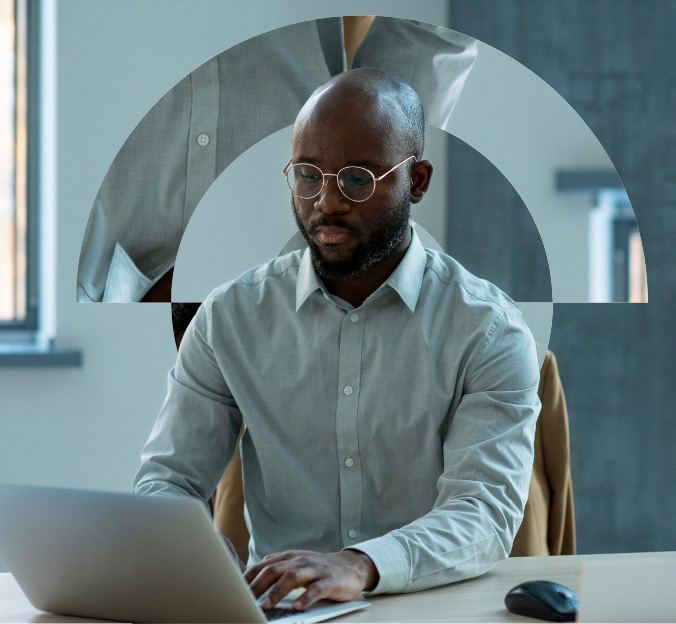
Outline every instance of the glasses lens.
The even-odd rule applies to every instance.
[[[375,181],[372,174],[367,170],[360,167],[347,167],[341,171],[338,178],[338,182],[344,194],[349,198],[355,201],[363,201],[369,198],[373,194],[375,186]]]
[[[323,175],[321,170],[317,167],[307,164],[298,164],[290,167],[287,173],[287,180],[289,187],[295,195],[301,198],[312,198],[320,193],[323,185]]]

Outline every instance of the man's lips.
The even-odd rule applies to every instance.
[[[348,230],[333,226],[321,226],[315,229],[316,233],[315,236],[321,243],[328,244],[337,244],[345,242],[353,234]]]

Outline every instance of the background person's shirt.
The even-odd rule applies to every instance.
[[[131,302],[140,301],[154,283],[174,265],[182,235],[199,201],[222,171],[253,144],[291,124],[314,88],[346,68],[341,17],[301,22],[251,38],[212,58],[178,83],[144,117],[120,149],[100,187],[86,227],[78,266],[77,301]],[[444,128],[476,56],[476,40],[443,27],[402,19],[376,17],[355,55],[353,67],[375,67],[394,73],[411,85],[421,96],[427,123]]]
[[[200,308],[183,338],[175,368],[169,373],[167,397],[147,443],[133,489],[137,493],[193,496],[208,500],[233,453],[242,422],[247,425],[241,442],[247,522],[251,536],[249,561],[254,564],[268,554],[298,548],[327,552],[354,547],[371,556],[381,576],[375,592],[412,591],[479,575],[508,554],[523,514],[533,459],[533,437],[540,404],[536,394],[539,376],[534,340],[517,305],[493,285],[473,276],[448,255],[423,248],[414,229],[408,252],[387,280],[357,308],[327,292],[314,270],[309,250],[283,255],[214,290]]]

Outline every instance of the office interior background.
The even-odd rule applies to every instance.
[[[353,2],[340,3],[344,14],[380,14],[426,21],[462,31],[516,59],[558,91],[588,125],[616,167],[632,205],[628,210],[622,188],[608,176],[606,157],[590,158],[553,152],[546,181],[538,180],[538,201],[554,204],[577,234],[573,239],[562,230],[562,241],[570,246],[569,286],[578,303],[555,303],[550,346],[556,354],[569,408],[572,469],[579,553],[676,550],[672,475],[676,473],[674,417],[676,267],[675,118],[676,85],[671,59],[675,57],[676,7],[667,1],[500,0]],[[67,366],[68,356],[45,366],[16,366],[16,358],[0,351],[0,479],[1,482],[127,491],[139,462],[139,454],[164,398],[166,375],[175,358],[168,304],[95,305],[75,304],[75,277],[83,233],[95,194],[118,149],[148,109],[177,82],[205,60],[244,39],[295,21],[330,16],[336,11],[328,2],[308,6],[299,0],[278,5],[253,0],[232,14],[230,3],[219,2],[42,0],[40,19],[40,174],[30,202],[39,197],[39,300],[38,319],[44,336],[53,337],[56,347],[81,354],[81,366]],[[477,274],[492,280],[517,301],[552,301],[546,250],[529,211],[504,174],[481,153],[458,138],[429,127],[426,154],[436,166],[433,190],[413,215],[445,249]],[[245,170],[247,159],[260,158],[283,167],[288,157],[288,131],[283,131],[256,145],[219,178],[194,214],[177,259],[174,300],[196,300],[190,275],[230,278],[248,266],[248,253],[276,255],[293,231],[288,193],[276,168],[271,170],[275,205],[259,206],[260,199],[232,191],[239,167]],[[455,112],[457,124],[477,106],[501,105],[482,100],[482,80],[510,85],[509,76],[484,61],[496,53],[485,45]],[[578,302],[639,300],[645,296],[640,270],[631,278],[632,259],[642,255],[636,244],[636,222],[640,231],[650,290],[649,305]],[[225,268],[208,262],[206,241],[233,259]],[[242,232],[260,230],[261,223],[269,225],[253,244]],[[488,136],[486,145],[501,145],[501,136]],[[0,341],[16,337],[1,326]]]

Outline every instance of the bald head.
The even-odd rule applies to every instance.
[[[294,132],[302,128],[309,122],[320,124],[335,122],[336,118],[346,120],[355,115],[367,118],[383,130],[383,141],[399,145],[403,155],[415,155],[419,161],[422,156],[424,145],[424,117],[422,105],[418,95],[410,85],[394,75],[378,69],[370,68],[361,68],[338,74],[318,87],[306,102],[299,113],[294,126]]]
[[[292,193],[292,206],[296,222],[308,245],[315,270],[332,292],[357,307],[385,280],[404,255],[411,239],[409,220],[411,204],[420,202],[429,187],[433,165],[422,159],[424,128],[423,112],[419,97],[410,86],[393,75],[380,70],[363,68],[342,73],[320,86],[311,96],[301,110],[294,125],[292,141],[292,157],[285,170]]]

